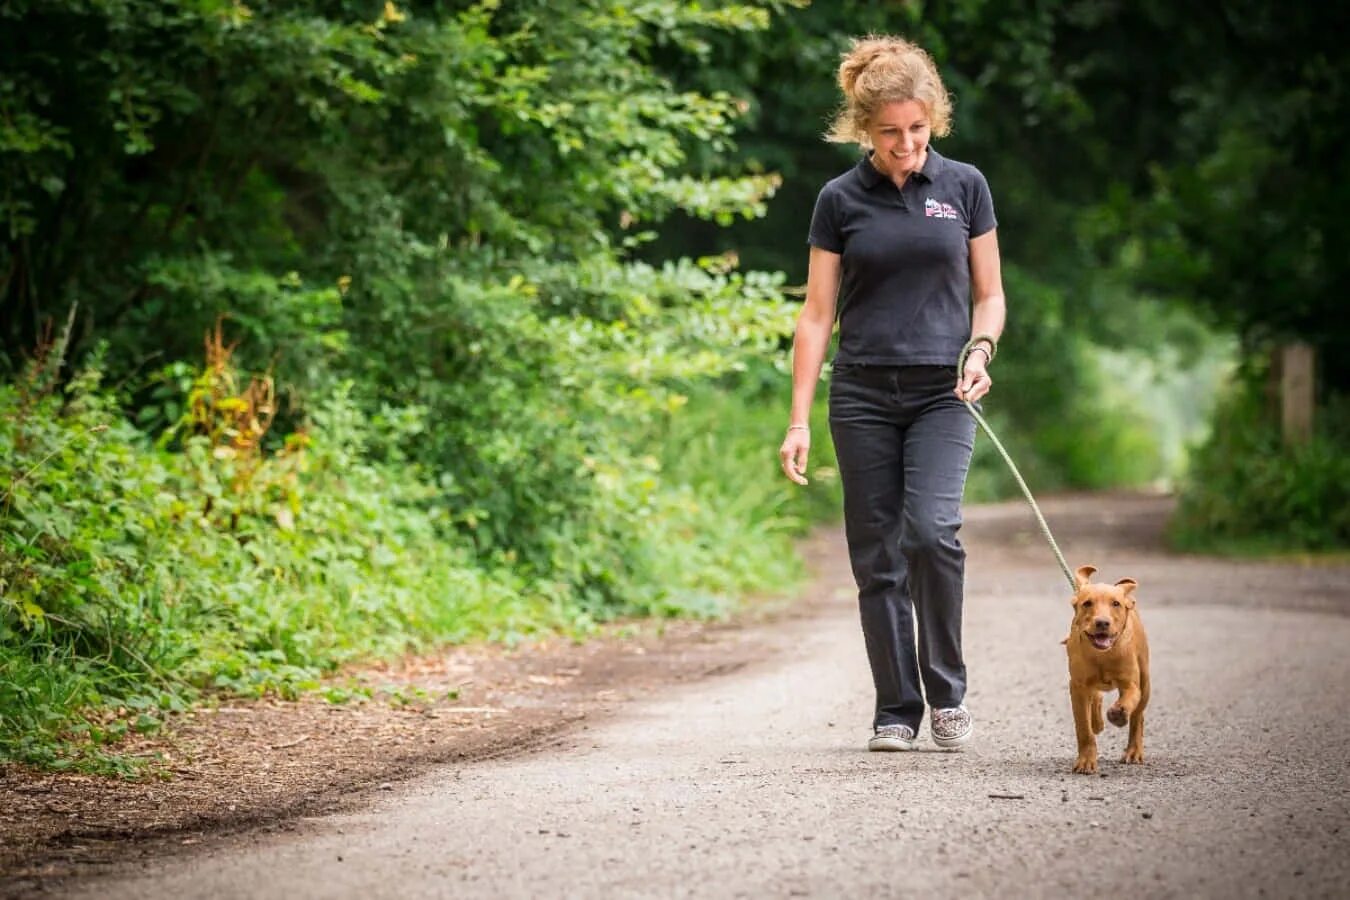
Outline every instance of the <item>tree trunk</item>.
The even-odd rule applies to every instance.
[[[1278,386],[1278,393],[1283,441],[1286,446],[1305,445],[1312,437],[1314,413],[1314,379],[1315,350],[1309,345],[1300,341],[1283,345],[1276,349],[1275,364],[1272,368],[1272,374]]]

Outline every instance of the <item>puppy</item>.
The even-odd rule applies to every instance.
[[[1143,734],[1144,714],[1150,695],[1148,643],[1135,603],[1136,580],[1125,578],[1112,585],[1089,582],[1096,569],[1088,564],[1076,570],[1077,590],[1073,599],[1074,616],[1068,636],[1062,641],[1067,649],[1070,678],[1070,692],[1076,731],[1078,753],[1073,772],[1087,774],[1097,772],[1098,752],[1095,735],[1103,731],[1102,691],[1118,690],[1116,702],[1106,711],[1106,720],[1119,727],[1129,724],[1128,743],[1121,762],[1135,764],[1144,762]]]

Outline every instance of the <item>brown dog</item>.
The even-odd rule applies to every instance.
[[[1103,731],[1102,692],[1117,689],[1117,700],[1106,712],[1106,720],[1119,727],[1129,723],[1128,743],[1121,762],[1142,763],[1144,758],[1143,741],[1144,712],[1150,696],[1148,643],[1136,606],[1136,580],[1125,578],[1112,585],[1089,582],[1096,569],[1088,564],[1076,570],[1077,591],[1073,599],[1074,614],[1069,634],[1064,640],[1068,655],[1070,686],[1078,749],[1074,772],[1088,774],[1097,772],[1098,752],[1095,735]]]

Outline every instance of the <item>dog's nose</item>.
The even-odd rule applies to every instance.
[[[1109,631],[1111,623],[1110,618],[1096,618],[1094,621],[1094,626],[1097,631],[1103,631],[1101,632]]]

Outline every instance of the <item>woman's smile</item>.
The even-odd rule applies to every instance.
[[[928,113],[922,105],[914,100],[885,103],[873,117],[867,130],[873,149],[872,160],[877,169],[893,179],[902,179],[921,168],[926,159],[926,150],[931,131]]]

